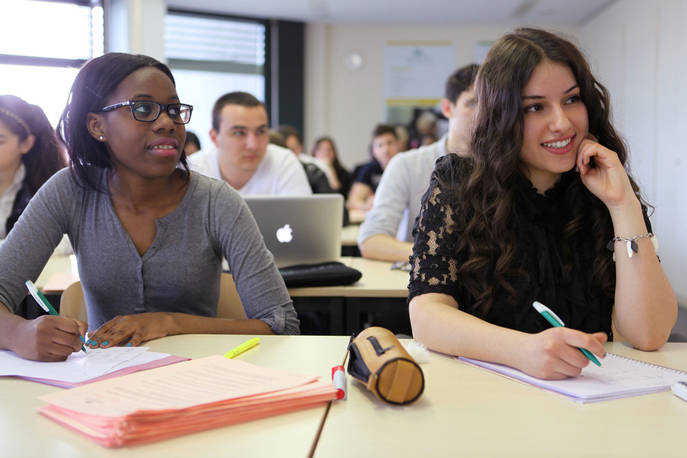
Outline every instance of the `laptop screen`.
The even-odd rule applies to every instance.
[[[272,253],[278,267],[336,261],[340,258],[341,248],[341,231],[343,215],[343,197],[338,194],[318,194],[307,196],[245,196],[244,198],[256,221],[267,247]]]

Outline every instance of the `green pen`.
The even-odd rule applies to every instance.
[[[532,305],[552,326],[557,327],[563,327],[564,323],[556,314],[543,304],[535,300]],[[587,350],[583,348],[578,349],[592,362],[601,368],[601,364],[598,360],[592,353]]]
[[[25,283],[31,295],[42,309],[49,314],[57,316],[58,313],[43,294],[39,291],[35,285],[31,280],[27,280]],[[81,347],[82,351],[86,351],[83,345]]]

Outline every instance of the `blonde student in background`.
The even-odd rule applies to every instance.
[[[298,333],[298,321],[290,297],[244,201],[225,183],[188,170],[184,153],[185,125],[190,119],[192,107],[179,100],[169,67],[147,56],[112,53],[90,60],[78,73],[58,128],[70,154],[70,168],[56,173],[33,198],[0,249],[0,346],[28,359],[48,361],[62,360],[81,347],[80,337],[86,330],[86,323],[59,316],[43,316],[30,321],[12,313],[26,294],[24,280],[35,280],[64,232],[69,236],[76,255],[86,303],[91,346],[133,345],[168,335],[190,333]],[[248,320],[216,319],[222,257],[228,259]]]
[[[536,377],[554,379],[577,375],[590,362],[578,349],[585,349],[602,358],[605,354],[603,345],[612,335],[612,316],[617,329],[636,349],[655,350],[664,345],[676,320],[677,307],[675,295],[661,267],[651,240],[651,226],[636,184],[626,171],[627,150],[609,120],[610,101],[607,91],[592,75],[588,65],[575,45],[551,33],[535,29],[519,29],[495,42],[476,78],[477,105],[470,159],[448,154],[439,161],[423,201],[411,261],[409,308],[414,337],[436,351],[509,365]],[[534,300],[549,306],[568,327],[553,328],[532,306]]]

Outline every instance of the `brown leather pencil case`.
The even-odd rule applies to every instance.
[[[411,357],[392,332],[382,327],[370,327],[358,334],[349,345],[348,373],[363,384],[383,401],[394,404],[408,404],[416,400],[422,393],[424,389],[424,376],[422,370],[415,360]]]

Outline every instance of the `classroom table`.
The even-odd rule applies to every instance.
[[[352,224],[342,227],[341,236],[341,256],[355,256],[360,257],[361,255],[357,242],[358,234],[361,227],[357,224]]]
[[[360,330],[367,324],[377,324],[386,326],[397,332],[409,333],[409,325],[405,300],[407,296],[408,273],[400,270],[391,270],[391,262],[378,261],[357,257],[342,257],[339,261],[362,272],[362,279],[351,285],[289,288],[289,292],[299,313],[317,314],[322,323],[314,332],[318,334],[349,335]],[[35,284],[47,294],[59,295],[69,284],[78,279],[74,263],[68,256],[52,256]]]
[[[52,294],[59,294],[74,281],[78,281],[78,271],[76,267],[76,260],[74,255],[52,255],[49,259],[39,276],[35,282],[36,286],[45,293]]]
[[[405,300],[407,296],[408,273],[400,270],[391,270],[391,262],[373,260],[357,257],[343,257],[339,260],[348,266],[358,269],[362,274],[361,280],[351,285],[289,288],[289,292],[299,313],[317,313],[323,326],[313,332],[320,334],[348,335],[361,330],[364,324],[382,324],[397,332],[409,333],[409,325]],[[37,287],[56,298],[65,288],[78,279],[78,273],[74,266],[75,262],[68,256],[52,256],[36,282]],[[401,322],[399,329],[393,329],[396,322]]]
[[[405,406],[394,406],[383,403],[349,376],[347,400],[333,402],[315,450],[315,457],[399,456],[404,457],[482,456],[573,457],[597,456],[610,457],[643,457],[684,456],[684,430],[687,423],[687,403],[667,392],[581,405],[559,395],[517,382],[437,353],[430,353],[430,362],[421,365],[425,376],[425,391],[415,403]],[[118,449],[104,448],[36,413],[36,409],[44,404],[36,396],[60,389],[18,379],[2,378],[0,382],[0,441],[3,456],[88,457],[256,456],[263,457],[306,457],[315,439],[325,408],[320,407],[211,430],[155,443]],[[261,344],[240,356],[242,360],[256,364],[329,377],[331,366],[341,363],[348,340],[346,336],[261,336]],[[196,358],[225,352],[251,336],[187,335],[163,338],[149,343],[150,349]],[[607,351],[687,371],[687,343],[669,343],[659,352],[640,352],[620,343],[608,343]]]
[[[345,257],[340,260],[347,265],[356,269],[362,273],[361,279],[352,285],[296,288],[290,288],[289,292],[299,313],[304,310],[327,310],[330,316],[329,334],[346,334],[357,333],[368,325],[381,325],[401,333],[410,334],[410,327],[406,305],[408,277],[407,271],[391,270],[391,262],[378,261],[357,257]]]
[[[60,389],[46,385],[12,378],[0,378],[0,456],[17,457],[127,457],[165,458],[187,456],[222,457],[304,457],[308,454],[325,411],[324,406],[215,429],[154,443],[117,449],[107,449],[37,413],[37,409],[45,404],[36,397]],[[261,344],[237,358],[255,364],[284,369],[297,373],[320,375],[330,380],[331,367],[342,363],[348,339],[344,336],[315,337],[307,336],[261,336]],[[187,335],[168,337],[147,343],[151,350],[195,358],[223,353],[253,336],[227,335]]]
[[[341,243],[342,247],[353,246],[357,246],[357,239],[360,228],[360,226],[356,224],[353,224],[342,227],[341,236]]]
[[[357,210],[353,209],[355,210],[349,210],[349,224],[359,224],[363,222],[364,222],[367,212],[368,211],[361,210]]]
[[[341,257],[339,261],[362,272],[363,276],[360,280],[352,285],[289,288],[290,295],[298,297],[332,296],[353,297],[387,297],[402,298],[407,296],[408,273],[400,270],[391,270],[391,262],[379,261],[356,257]],[[73,282],[79,279],[70,256],[52,256],[49,260],[35,283],[43,292],[58,293],[62,291]]]
[[[556,394],[514,381],[441,354],[431,353],[431,363],[422,365],[426,382],[425,391],[415,403],[407,406],[391,406],[379,401],[359,384],[349,381],[348,401],[333,403],[316,449],[315,457],[384,456],[413,457],[588,457],[685,457],[684,439],[687,422],[687,403],[668,392],[582,405]],[[659,352],[640,352],[620,343],[608,343],[607,351],[687,371],[687,343],[669,343]]]

